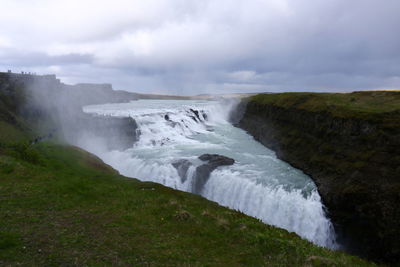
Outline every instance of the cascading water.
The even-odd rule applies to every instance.
[[[227,118],[233,103],[226,102],[189,100],[140,100],[129,103],[88,106],[84,108],[85,112],[101,115],[131,117],[135,120],[138,126],[139,139],[132,148],[124,151],[100,151],[82,142],[83,147],[95,153],[125,176],[134,177],[144,181],[154,181],[179,190],[193,192],[193,181],[196,177],[196,167],[204,163],[197,157],[206,153],[223,155],[234,159],[235,163],[230,166],[222,166],[213,171],[201,190],[201,195],[220,204],[258,218],[265,222],[291,231],[321,246],[336,248],[335,235],[330,220],[326,217],[320,197],[313,182],[308,176],[277,158],[274,152],[263,146],[242,130],[231,125]]]

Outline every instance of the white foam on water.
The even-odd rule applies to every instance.
[[[205,197],[227,207],[238,210],[260,219],[266,223],[286,229],[321,246],[336,248],[335,235],[331,222],[326,216],[320,197],[312,180],[305,174],[277,158],[274,152],[263,146],[242,130],[231,125],[228,121],[229,110],[234,106],[234,102],[201,101],[140,100],[129,103],[88,106],[84,108],[84,112],[107,116],[132,117],[137,122],[140,133],[140,138],[131,149],[124,151],[112,151],[100,152],[88,145],[84,148],[94,152],[123,175],[137,178],[143,181],[153,181],[183,191],[192,192],[193,180],[196,176],[195,168],[203,163],[197,157],[206,153],[223,155],[235,159],[235,165],[220,167],[212,172],[201,194]],[[191,161],[185,180],[180,177],[177,170],[172,164],[182,158]]]

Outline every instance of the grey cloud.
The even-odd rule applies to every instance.
[[[52,56],[44,53],[36,52],[23,52],[9,51],[5,57],[0,55],[1,65],[5,65],[21,67],[22,66],[29,67],[40,66],[63,65],[88,64],[91,64],[93,61],[93,56],[89,54],[77,54],[73,53],[69,54]]]
[[[317,90],[321,91],[365,89],[388,87],[400,87],[400,37],[398,33],[400,2],[396,0],[356,0],[352,1],[338,0],[315,1],[307,0],[239,0],[234,2],[227,0],[216,1],[152,0],[147,2],[120,0],[98,4],[101,11],[79,9],[79,1],[71,0],[71,4],[64,4],[73,9],[76,1],[77,14],[72,26],[68,26],[68,21],[51,21],[52,16],[39,18],[41,27],[48,27],[41,31],[27,24],[22,36],[16,25],[0,29],[0,65],[6,68],[16,66],[45,71],[47,65],[57,66],[56,70],[65,80],[75,82],[86,81],[113,82],[115,88],[135,91],[177,93],[191,95],[204,92],[243,91]],[[0,18],[0,23],[19,24],[19,20]],[[2,47],[2,35],[11,41],[11,47]],[[49,1],[39,1],[44,9],[54,7]],[[23,18],[30,22],[29,12],[25,12]],[[29,39],[31,46],[18,45]],[[14,53],[3,53],[7,48]],[[56,16],[65,16],[57,10]],[[58,27],[67,32],[57,32]]]

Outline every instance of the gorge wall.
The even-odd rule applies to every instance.
[[[138,136],[136,121],[130,118],[88,115],[81,110],[84,105],[120,102],[127,102],[137,99],[137,94],[123,91],[114,91],[110,84],[87,84],[67,85],[60,82],[55,75],[42,75],[7,73],[0,73],[0,116],[15,124],[19,123],[10,113],[16,114],[31,125],[23,125],[31,129],[35,138],[32,143],[42,140],[44,136],[55,136],[74,145],[83,145],[83,143],[93,143],[109,150],[122,150],[132,147]]]
[[[309,174],[315,182],[337,231],[339,241],[350,251],[377,260],[389,262],[398,262],[400,254],[400,210],[398,206],[400,198],[400,93],[392,92],[358,92],[350,94],[284,94],[260,95],[241,102],[238,109],[244,113],[237,125],[250,133],[254,138],[275,151],[278,157]]]

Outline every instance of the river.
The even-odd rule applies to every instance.
[[[336,249],[335,235],[332,224],[326,215],[315,185],[310,177],[276,157],[275,153],[262,145],[244,131],[235,127],[228,121],[229,113],[235,106],[234,101],[170,100],[141,100],[128,103],[85,106],[84,112],[102,115],[124,117],[131,117],[137,122],[139,139],[132,148],[122,151],[105,151],[83,142],[82,147],[96,154],[104,161],[124,175],[146,181],[153,181],[183,191],[192,192],[196,167],[203,163],[197,157],[206,153],[223,155],[234,159],[235,163],[230,166],[222,166],[213,171],[201,191],[202,196],[219,204],[260,219],[265,223],[287,229],[318,245]],[[187,160],[190,164],[185,175],[179,175],[178,169],[172,165],[180,160]]]

